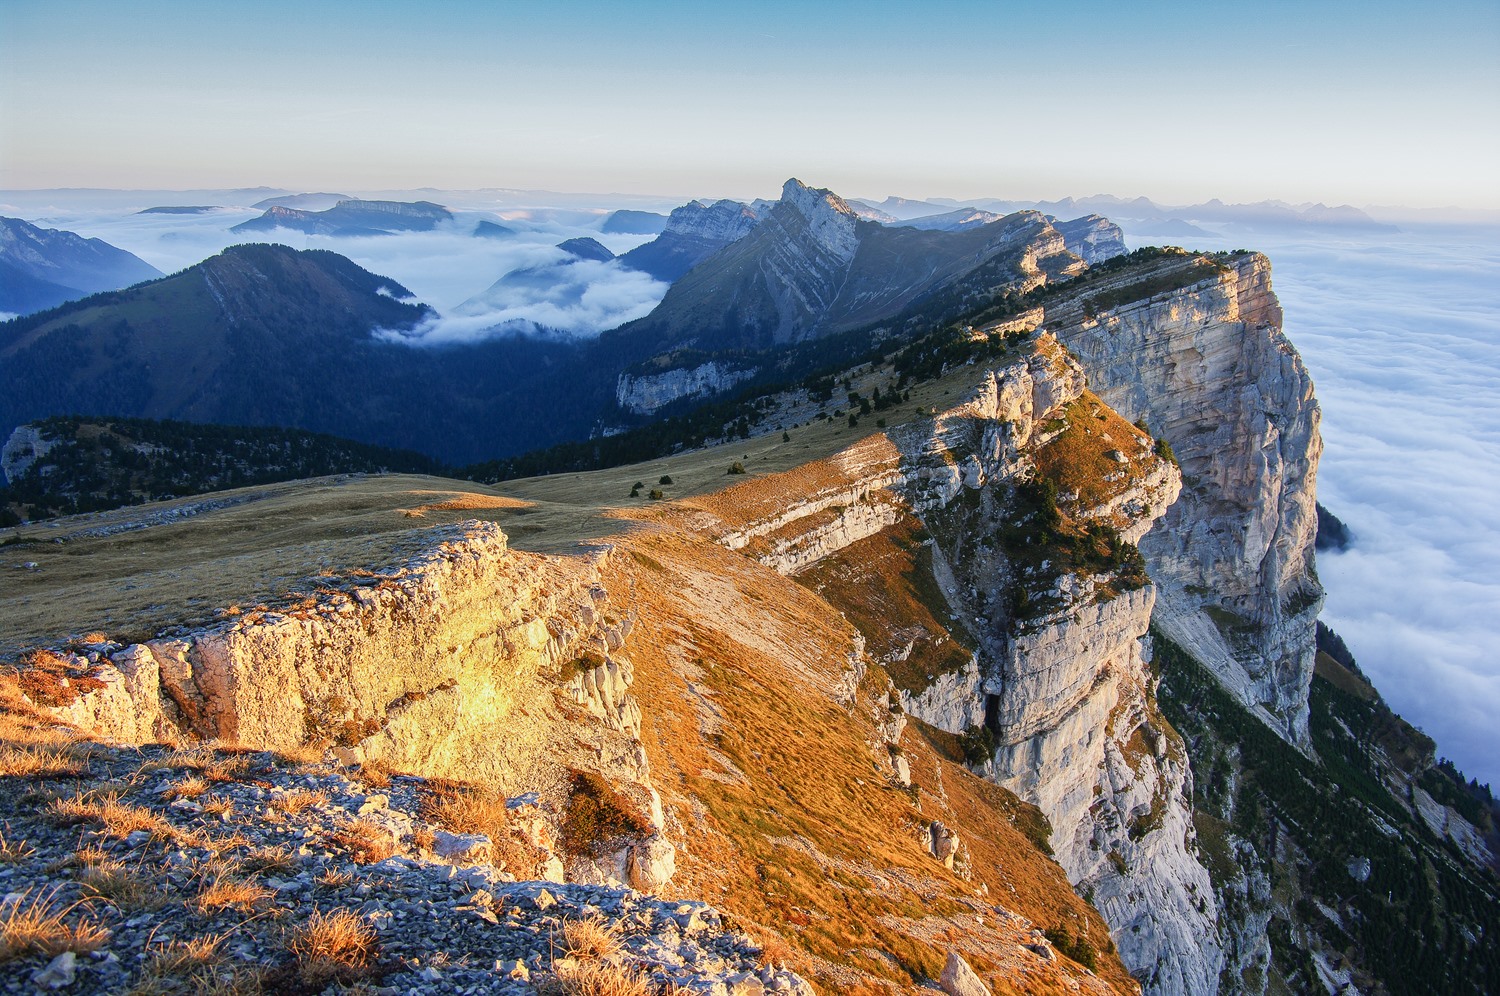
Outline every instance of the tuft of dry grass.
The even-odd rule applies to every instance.
[[[330,866],[318,874],[315,879],[315,883],[321,887],[334,889],[345,887],[353,883],[355,876],[351,873]]]
[[[218,796],[208,796],[203,798],[200,804],[204,813],[210,814],[222,817],[229,815],[233,812],[234,805],[232,800],[226,797]]]
[[[288,932],[285,947],[295,957],[297,977],[306,985],[319,988],[335,983],[348,984],[371,974],[377,950],[376,937],[372,928],[362,919],[348,910],[339,909],[327,913],[316,911],[304,923]]]
[[[391,857],[395,852],[395,846],[390,833],[384,829],[369,822],[356,820],[345,823],[328,837],[330,843],[350,851],[354,861],[360,864],[374,864]]]
[[[10,776],[36,778],[76,777],[84,773],[85,767],[70,751],[67,745],[38,744],[18,747],[7,745],[0,748],[0,776]]]
[[[389,788],[392,772],[387,766],[377,761],[366,761],[361,764],[359,771],[359,778],[368,786],[374,788]]]
[[[430,827],[419,827],[413,831],[412,840],[412,847],[422,853],[431,853],[435,844],[435,833]]]
[[[87,862],[78,878],[86,894],[103,899],[124,910],[147,910],[158,909],[166,903],[166,896],[156,888],[151,881],[137,870],[129,868],[122,862],[107,859]]]
[[[585,918],[565,920],[562,926],[565,944],[568,953],[574,957],[583,960],[608,959],[621,954],[620,924],[608,922],[597,916]]]
[[[211,749],[199,745],[185,748],[175,748],[162,756],[145,762],[137,770],[142,774],[148,774],[160,771],[183,770],[198,772],[213,761],[215,755]]]
[[[5,832],[0,832],[0,863],[12,864],[20,862],[35,853],[35,849],[24,838],[13,841],[9,840]],[[9,824],[6,824],[6,831],[10,830]]]
[[[509,821],[505,798],[497,793],[483,790],[475,786],[429,783],[424,789],[420,811],[422,818],[452,832],[470,834],[486,834],[496,843],[506,835]]]
[[[243,756],[219,756],[203,766],[201,770],[203,777],[210,782],[218,783],[238,780],[239,776],[250,766],[250,758]]]
[[[537,989],[545,996],[656,996],[660,991],[648,974],[636,967],[597,961],[577,962],[560,960],[553,965],[552,974],[539,981]]]
[[[96,796],[82,795],[57,799],[48,805],[47,814],[53,822],[66,826],[88,823],[98,823],[108,835],[122,839],[137,831],[147,831],[154,839],[168,841],[185,836],[159,815],[143,808],[120,802],[117,793],[106,793]]]
[[[278,763],[290,765],[302,765],[317,764],[323,761],[328,749],[327,741],[320,740],[299,745],[275,752],[275,757]]]
[[[469,784],[433,779],[423,785],[420,812],[422,818],[441,828],[456,833],[486,835],[492,843],[492,862],[496,866],[524,877],[533,875],[539,856],[534,847],[517,831],[512,831],[505,797],[496,791]],[[431,841],[415,841],[419,847],[431,848]]]
[[[297,870],[300,865],[300,860],[296,854],[284,847],[270,846],[261,846],[250,850],[243,860],[244,866],[248,869],[262,874],[283,875]]]
[[[81,918],[70,924],[67,919],[78,903],[60,908],[56,902],[57,887],[49,890],[28,889],[17,898],[0,909],[0,964],[35,952],[50,957],[69,950],[80,953],[96,950],[110,938],[110,931],[87,919]]]
[[[170,786],[163,794],[166,799],[170,800],[183,799],[196,799],[203,795],[208,789],[208,783],[205,779],[195,776],[190,776]]]
[[[273,798],[269,804],[271,808],[289,815],[297,814],[314,807],[326,805],[329,801],[326,792],[301,789],[284,793]]]
[[[227,873],[221,873],[206,880],[197,897],[195,903],[200,912],[211,914],[225,908],[232,908],[243,911],[249,911],[258,903],[270,898],[274,893],[271,889],[251,879],[239,878]]]
[[[129,996],[244,996],[259,996],[266,990],[261,968],[232,965],[221,950],[226,934],[209,934],[166,943],[148,952],[141,974],[129,992]]]

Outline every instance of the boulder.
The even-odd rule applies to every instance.
[[[942,990],[950,996],[992,996],[991,990],[986,986],[973,969],[956,951],[950,951],[939,981]]]

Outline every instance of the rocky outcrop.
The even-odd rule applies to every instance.
[[[14,429],[0,450],[0,483],[13,484],[39,460],[43,458],[58,444],[57,440],[43,436],[35,426],[23,425]]]
[[[696,200],[673,210],[657,238],[619,256],[621,264],[666,282],[675,281],[712,254],[746,236],[759,222],[761,214],[754,206],[726,199],[710,205]]]
[[[1182,497],[1141,545],[1160,590],[1155,619],[1166,633],[1210,667],[1243,703],[1294,744],[1307,748],[1307,698],[1315,651],[1314,624],[1323,599],[1314,568],[1316,466],[1321,451],[1320,412],[1307,371],[1281,329],[1281,309],[1270,287],[1270,262],[1258,254],[1238,254],[1210,269],[1186,256],[1165,259],[1152,274],[1136,272],[1101,285],[1097,296],[1128,289],[1131,282],[1148,288],[1142,296],[1124,293],[1130,303],[1096,310],[1077,302],[1049,310],[1047,325],[1079,358],[1100,397],[1129,420],[1141,419],[1171,444],[1186,483]],[[1204,271],[1202,278],[1167,292],[1150,294],[1148,282],[1194,266]]]
[[[727,363],[711,360],[693,367],[673,369],[658,372],[634,374],[627,372],[619,376],[616,391],[616,403],[625,411],[642,415],[650,414],[671,403],[687,398],[705,397],[720,393],[751,378],[758,372],[757,368],[737,368]]]
[[[673,874],[672,844],[661,835],[664,818],[641,739],[641,709],[631,692],[635,672],[623,652],[633,619],[613,604],[600,579],[610,548],[575,558],[547,558],[509,550],[504,533],[492,523],[473,522],[432,532],[427,551],[396,569],[296,604],[238,614],[218,626],[129,646],[103,645],[67,659],[65,671],[89,677],[88,690],[51,714],[116,742],[143,743],[185,735],[294,754],[311,744],[327,747],[348,764],[376,762],[391,768],[485,783],[516,795],[552,784],[575,742],[589,744],[589,762],[650,824],[650,832],[597,857],[575,859],[568,869],[570,880],[658,890]],[[556,713],[560,696],[578,711],[572,718]]]
[[[1126,253],[1124,234],[1120,227],[1101,215],[1092,214],[1070,221],[1052,223],[1063,236],[1068,250],[1081,258],[1091,266],[1109,259]]]

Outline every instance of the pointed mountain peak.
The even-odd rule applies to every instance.
[[[813,221],[815,214],[830,211],[848,216],[852,219],[857,218],[857,214],[844,199],[826,188],[812,188],[796,178],[790,178],[785,183],[782,190],[781,201],[795,206],[809,221]]]
[[[805,220],[813,237],[826,251],[846,262],[852,258],[858,247],[857,214],[842,198],[825,188],[811,188],[794,177],[784,183],[780,204],[791,205]]]

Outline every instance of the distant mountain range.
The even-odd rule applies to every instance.
[[[262,216],[233,226],[230,230],[237,233],[265,232],[281,228],[319,235],[348,236],[387,234],[398,231],[429,231],[442,222],[451,220],[453,216],[445,207],[426,201],[408,202],[368,200],[342,200],[327,210],[313,211],[276,205],[267,208]]]
[[[71,232],[41,228],[19,219],[0,217],[0,311],[25,315],[102,291],[113,290],[162,275],[158,270],[132,254],[98,239],[86,238]]]
[[[1038,212],[1023,212],[980,226],[951,231],[889,226],[862,220],[846,202],[828,190],[811,188],[794,179],[785,183],[781,199],[765,208],[722,201],[710,207],[698,203],[673,211],[673,221],[659,239],[619,258],[628,266],[642,257],[658,260],[657,247],[689,246],[706,254],[703,259],[678,279],[654,313],[605,336],[665,350],[688,347],[710,351],[764,349],[846,331],[892,317],[923,298],[980,273],[984,287],[1014,286],[1022,289],[1075,270],[1086,253],[1100,259],[1110,253],[1085,242],[1087,225],[1076,231],[1073,243]],[[1099,218],[1111,235],[1114,255],[1125,252],[1118,229]]]
[[[694,201],[673,210],[657,238],[620,256],[623,265],[639,270],[665,282],[675,281],[708,257],[746,235],[756,226],[759,216],[751,205],[729,200],[721,200],[711,205]]]
[[[434,314],[427,306],[410,302],[407,289],[328,251],[297,251],[275,245],[241,245],[168,277],[0,325],[0,437],[24,423],[50,415],[118,415],[233,425],[289,426],[431,454],[455,462],[524,448],[586,428],[586,415],[572,421],[545,410],[511,410],[516,397],[575,352],[565,345],[510,338],[462,349],[418,349],[388,340],[378,330],[409,330]]]
[[[601,232],[607,234],[660,234],[668,223],[668,217],[659,213],[628,209],[622,209],[612,212],[601,226]]]
[[[819,345],[790,356],[787,350],[841,336],[845,353],[868,352],[870,328],[896,338],[920,309],[946,310],[1005,291],[1021,292],[1125,251],[1118,228],[1096,215],[1058,224],[1033,211],[957,231],[891,227],[862,219],[838,195],[790,180],[777,202],[689,204],[674,210],[659,238],[615,259],[596,239],[567,240],[564,261],[510,272],[485,294],[547,296],[584,293],[589,283],[568,276],[584,260],[631,267],[676,281],[653,313],[587,342],[506,333],[424,347],[409,344],[436,315],[400,285],[332,253],[265,245],[239,245],[170,277],[0,326],[0,433],[49,415],[108,415],[175,419],[216,424],[289,426],[425,453],[457,465],[583,437],[601,425],[638,424],[662,407],[757,377],[796,377],[832,355]],[[301,216],[337,231],[362,220],[432,225],[449,214],[438,205],[346,201],[323,213],[272,206],[255,224]],[[652,403],[621,406],[621,378],[644,365],[671,383],[696,386],[649,390]],[[717,378],[680,374],[716,359],[727,373]],[[573,401],[562,409],[550,402],[564,393]],[[493,311],[474,301],[474,318]]]

